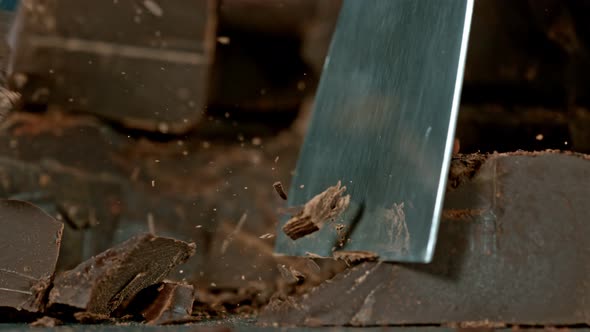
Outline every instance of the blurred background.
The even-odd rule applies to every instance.
[[[174,275],[199,285],[203,302],[217,302],[224,293],[234,310],[241,304],[258,305],[266,302],[277,288],[294,293],[293,281],[281,277],[281,265],[294,266],[305,273],[309,284],[317,283],[343,268],[342,264],[326,263],[319,271],[305,262],[272,256],[275,226],[285,204],[273,193],[272,183],[279,180],[288,187],[324,61],[337,20],[341,0],[125,0],[99,1],[55,0],[0,1],[2,33],[8,37],[0,49],[3,68],[3,119],[0,125],[0,189],[3,197],[24,199],[35,203],[67,224],[58,269],[68,269],[153,224],[158,234],[197,242],[197,255]],[[584,22],[590,11],[590,0],[476,0],[457,133],[461,153],[556,149],[590,152],[590,53],[590,26]]]

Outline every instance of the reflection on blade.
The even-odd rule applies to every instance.
[[[373,0],[369,6],[363,1],[345,0],[319,87],[314,112],[288,196],[289,206],[300,206],[339,181],[346,186],[351,198],[350,206],[338,219],[325,225],[318,231],[297,240],[291,240],[281,230],[289,216],[282,218],[278,231],[276,251],[281,254],[302,256],[308,253],[331,257],[334,250],[354,250],[372,252],[387,261],[429,262],[433,255],[451,154],[472,10],[472,0]],[[347,237],[343,242],[334,224],[342,224]]]

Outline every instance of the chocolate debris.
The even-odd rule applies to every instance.
[[[379,257],[376,253],[368,251],[336,251],[332,253],[334,259],[341,260],[345,262],[349,265],[353,265],[358,264],[362,262],[369,261],[376,261]]]
[[[335,186],[331,186],[323,192],[313,197],[310,201],[306,203],[302,211],[297,214],[287,221],[283,228],[284,233],[293,240],[295,240],[319,230],[325,221],[331,219],[335,218],[348,208],[350,201],[350,195],[342,196],[346,190],[346,186],[341,186],[340,180]]]
[[[288,198],[286,193],[285,192],[281,182],[280,181],[276,181],[278,182],[273,183],[273,186],[278,195],[284,200],[287,200]]]
[[[0,200],[0,253],[0,307],[9,307],[19,310],[23,309],[30,312],[39,312],[43,310],[46,292],[54,272],[60,248],[63,225],[32,204],[15,200]]]
[[[148,234],[143,234],[132,238],[123,243],[104,252],[82,263],[72,270],[68,271],[61,275],[57,276],[49,296],[49,305],[63,305],[86,311],[94,314],[107,315],[114,311],[122,303],[132,298],[140,291],[163,280],[172,268],[184,262],[195,253],[195,244]]]

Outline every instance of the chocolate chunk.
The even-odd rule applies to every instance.
[[[481,167],[489,157],[488,155],[480,154],[469,154],[467,155],[462,155],[454,156],[451,162],[451,167],[449,173],[448,181],[447,190],[452,190],[458,187],[463,183],[467,182],[475,176]]]
[[[72,270],[57,276],[49,296],[49,305],[63,305],[75,308],[95,314],[108,315],[118,308],[120,304],[132,298],[140,291],[163,280],[172,268],[186,261],[195,251],[195,244],[168,238],[158,237],[151,234],[143,234],[134,237],[82,263]]]
[[[313,222],[309,216],[297,215],[291,219],[283,226],[283,230],[292,240],[296,240],[307,235],[315,232],[319,230],[319,227]]]
[[[32,312],[38,312],[43,310],[46,292],[54,272],[59,252],[63,228],[63,224],[57,221],[37,207],[29,203],[15,200],[0,200],[0,307],[11,307],[19,310],[23,309]]]
[[[192,285],[169,282],[164,282],[158,289],[158,295],[149,307],[142,312],[142,316],[147,320],[148,324],[157,325],[168,324],[190,320],[194,301],[194,289]]]
[[[343,211],[347,209],[350,203],[350,195],[342,196],[346,189],[339,180],[337,185],[329,187],[323,192],[313,197],[310,201],[306,203],[302,211],[292,217],[282,228],[285,234],[293,240],[297,239],[312,233],[320,229],[326,221],[334,219],[340,215]]]

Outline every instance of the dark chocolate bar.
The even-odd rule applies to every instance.
[[[195,251],[195,244],[148,234],[142,234],[134,237],[82,263],[75,268],[56,277],[53,288],[49,295],[49,305],[63,305],[94,314],[109,315],[123,303],[129,301],[140,291],[163,280],[174,267],[186,261]]]
[[[57,221],[39,208],[29,203],[15,200],[0,200],[0,307],[8,307],[31,312],[39,312],[43,310],[46,292],[51,282],[54,272],[59,252],[63,228],[63,224]]]

